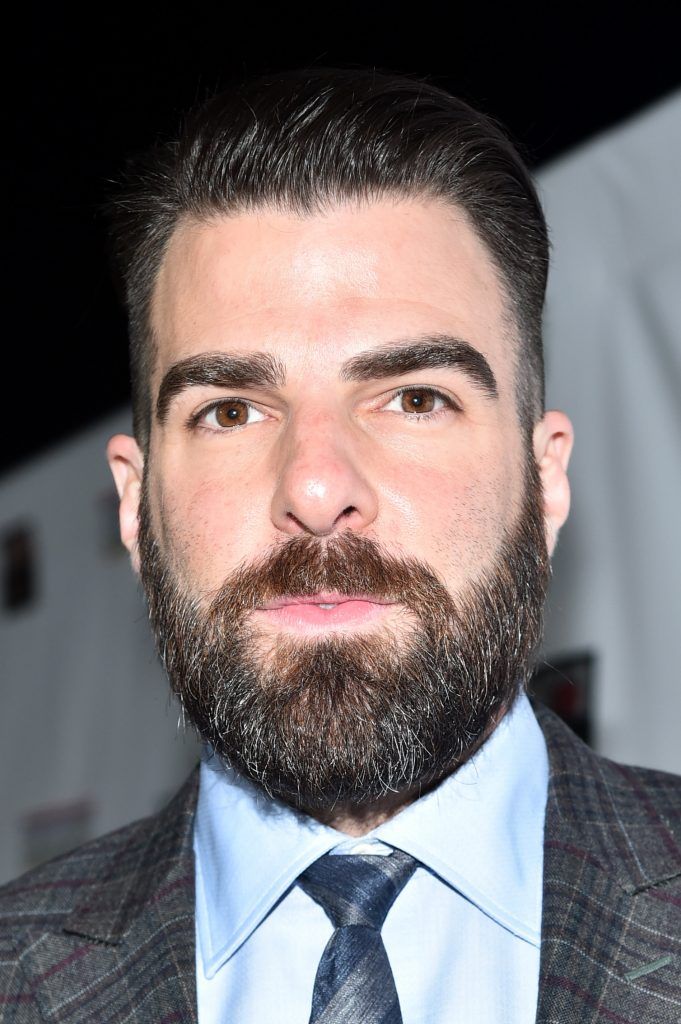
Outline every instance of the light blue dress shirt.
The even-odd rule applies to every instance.
[[[533,1024],[537,1007],[542,890],[543,832],[548,782],[548,761],[544,739],[526,697],[521,697],[476,755],[442,784],[361,839],[351,838],[266,797],[260,790],[210,760],[202,762],[194,841],[196,864],[197,981],[199,1024],[308,1024],[316,968],[333,928],[322,908],[293,883],[299,874],[325,852],[386,854],[395,846],[416,857],[421,864],[388,913],[382,932],[406,1024]]]

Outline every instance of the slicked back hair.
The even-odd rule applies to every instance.
[[[177,139],[158,146],[131,164],[120,191],[111,203],[113,255],[123,280],[130,327],[130,354],[134,433],[145,453],[148,449],[152,412],[150,378],[157,349],[149,317],[155,282],[170,238],[180,221],[269,207],[307,216],[340,202],[397,197],[439,198],[464,210],[495,264],[516,335],[516,390],[519,421],[527,435],[544,411],[544,379],[541,323],[548,267],[548,241],[545,220],[530,174],[508,137],[493,120],[434,85],[407,77],[367,70],[314,69],[280,73],[247,81],[237,89],[214,96],[188,116]]]

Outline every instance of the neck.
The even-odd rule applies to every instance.
[[[389,793],[373,802],[361,805],[345,804],[335,804],[329,812],[311,811],[301,808],[304,812],[322,823],[353,837],[360,837],[367,834],[396,815],[406,807],[422,796],[432,791],[466,762],[478,751],[495,729],[509,708],[505,707],[492,719],[487,728],[474,744],[469,747],[462,756],[434,779],[419,783],[407,789],[394,793]]]
[[[390,819],[415,800],[424,792],[424,788],[420,786],[410,790],[390,794],[367,805],[360,806],[346,805],[336,805],[331,813],[327,815],[317,812],[311,815],[324,824],[353,837],[363,836]]]

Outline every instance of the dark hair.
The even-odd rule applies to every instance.
[[[177,140],[158,146],[131,166],[122,190],[112,203],[113,254],[123,278],[130,326],[130,350],[134,432],[145,451],[148,445],[151,417],[150,377],[156,350],[150,324],[150,300],[163,256],[173,231],[182,217],[204,218],[217,213],[242,211],[268,205],[307,215],[335,201],[378,198],[390,194],[441,198],[464,209],[498,268],[520,341],[517,353],[517,404],[521,424],[528,432],[543,412],[544,392],[541,322],[548,266],[548,241],[545,221],[530,174],[505,133],[493,120],[437,87],[412,78],[366,70],[313,69],[276,74],[251,80],[234,90],[216,95],[189,115]]]

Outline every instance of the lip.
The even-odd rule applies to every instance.
[[[329,592],[324,592],[308,597],[288,595],[268,603],[255,610],[255,615],[273,626],[304,634],[324,634],[330,630],[361,630],[381,621],[395,602],[372,599],[364,595],[356,597]]]

